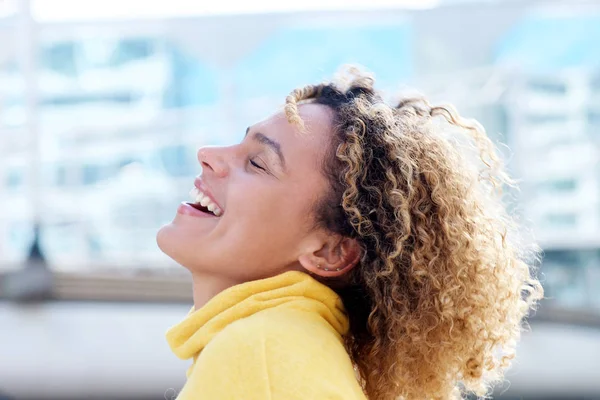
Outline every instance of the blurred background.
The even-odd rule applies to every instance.
[[[540,274],[547,296],[531,322],[531,332],[525,332],[507,383],[495,390],[494,399],[600,399],[600,1],[566,0],[304,0],[300,2],[263,1],[149,1],[0,0],[0,399],[171,399],[184,383],[187,363],[175,360],[164,339],[165,330],[184,316],[192,303],[189,276],[158,251],[154,238],[158,228],[172,219],[179,201],[186,200],[194,178],[200,171],[194,154],[200,145],[237,143],[243,136],[245,127],[275,111],[292,88],[330,78],[342,63],[362,63],[375,73],[379,87],[392,94],[415,87],[436,102],[453,102],[465,116],[480,119],[492,138],[502,144],[512,174],[522,181],[515,208],[545,251]]]

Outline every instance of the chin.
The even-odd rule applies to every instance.
[[[188,260],[186,260],[181,256],[186,253],[182,247],[186,242],[177,239],[177,228],[171,223],[168,224],[163,226],[158,231],[156,237],[156,241],[159,248],[163,253],[187,269],[190,269]]]
[[[198,247],[199,242],[190,241],[190,233],[183,230],[174,223],[170,223],[161,227],[158,231],[156,237],[156,241],[159,248],[163,253],[182,266],[191,272],[208,271],[203,262],[205,258],[198,255],[206,253]]]
[[[158,231],[156,235],[156,241],[159,248],[162,252],[168,255],[169,255],[168,248],[170,247],[166,244],[168,243],[168,238],[169,234],[168,232],[171,227],[169,226],[172,224],[166,224],[168,225],[163,225]]]

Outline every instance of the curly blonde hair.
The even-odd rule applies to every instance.
[[[544,293],[533,272],[539,261],[539,249],[521,238],[517,218],[509,213],[503,199],[503,186],[516,187],[491,141],[478,123],[461,118],[452,107],[432,106],[422,98],[404,98],[395,106],[388,105],[373,87],[374,78],[355,68],[350,68],[342,80],[296,89],[286,99],[285,112],[289,121],[303,127],[297,105],[306,102],[324,105],[333,110],[334,135],[330,153],[323,164],[323,172],[331,182],[332,189],[316,206],[317,223],[333,232],[357,239],[363,249],[360,263],[339,281],[325,281],[340,294],[350,318],[350,332],[346,338],[346,345],[366,395],[370,400],[405,399],[441,399],[458,398],[469,391],[484,397],[499,380],[515,354],[515,345],[524,327],[524,318]]]

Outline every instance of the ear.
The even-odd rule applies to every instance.
[[[299,256],[298,259],[303,268],[316,275],[324,277],[333,277],[340,276],[348,272],[357,265],[360,259],[362,251],[361,247],[358,241],[354,239],[337,235],[328,234],[323,237],[320,245],[314,246],[312,250],[308,250]]]

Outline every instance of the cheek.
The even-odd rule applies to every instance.
[[[247,200],[243,205],[236,210],[236,218],[232,220],[234,230],[245,239],[251,238],[255,245],[258,239],[280,244],[291,240],[297,240],[306,229],[308,202],[305,197],[282,190],[270,190],[263,192],[252,201]]]

